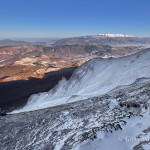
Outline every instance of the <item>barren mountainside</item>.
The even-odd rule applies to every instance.
[[[132,54],[137,52],[143,49],[142,47],[113,47],[106,45],[64,45],[60,46],[49,47],[39,46],[1,46],[0,49],[0,82],[16,80],[27,79],[30,77],[43,78],[44,74],[48,72],[55,71],[63,68],[74,67],[79,66],[86,61],[92,58],[99,57],[105,57],[103,58],[112,57],[120,57]]]

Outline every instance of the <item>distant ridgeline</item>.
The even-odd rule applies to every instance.
[[[99,35],[87,36],[75,37],[71,38],[67,38],[59,40],[58,40],[53,44],[56,45],[64,45],[81,44],[99,44],[115,46],[150,46],[150,38],[141,38],[130,35],[114,34],[97,34]]]
[[[89,36],[84,36],[68,38],[56,39],[52,40],[48,39],[42,40],[39,39],[39,40],[36,39],[29,42],[30,41],[23,40],[25,41],[19,40],[9,40],[11,39],[0,40],[0,46],[13,45],[36,45],[53,46],[66,45],[83,44],[99,44],[115,46],[123,46],[121,45],[130,46],[149,46],[150,44],[150,38],[141,38],[130,35],[116,34],[111,34],[107,33],[109,34],[101,34]]]

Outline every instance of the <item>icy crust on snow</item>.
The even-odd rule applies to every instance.
[[[85,99],[103,94],[119,86],[126,85],[128,85],[132,83],[138,78],[146,77],[150,77],[150,49],[143,51],[133,55],[121,58],[116,58],[118,59],[112,58],[105,59],[99,58],[93,59],[87,62],[77,69],[75,71],[72,76],[68,81],[64,78],[51,90],[48,92],[40,93],[32,95],[29,99],[27,104],[22,109],[13,111],[12,113],[16,113],[41,109],[54,106],[72,102]]]

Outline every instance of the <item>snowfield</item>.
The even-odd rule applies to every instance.
[[[37,110],[54,106],[73,102],[86,99],[92,97],[102,95],[119,86],[132,84],[136,79],[144,77],[150,77],[150,50],[148,49],[144,51],[142,51],[133,55],[121,58],[111,58],[105,59],[99,58],[93,59],[85,63],[80,67],[76,69],[72,76],[68,81],[64,78],[51,90],[48,92],[40,93],[32,95],[29,99],[28,102],[22,109],[11,112],[12,114],[15,113]]]

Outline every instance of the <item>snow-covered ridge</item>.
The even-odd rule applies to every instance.
[[[113,58],[105,59],[99,58],[93,59],[85,63],[74,72],[72,76],[68,81],[64,78],[51,90],[48,92],[41,93],[32,95],[29,99],[27,104],[23,108],[19,110],[15,110],[15,111],[11,113],[17,113],[27,111],[31,111],[45,108],[63,104],[85,99],[104,94],[115,88],[119,86],[126,85],[128,85],[132,83],[138,78],[146,77],[150,77],[150,50],[146,50],[130,56],[115,59]]]
[[[117,34],[111,34],[107,33],[109,34],[98,34],[98,36],[105,37],[133,37],[135,36],[129,35]]]

